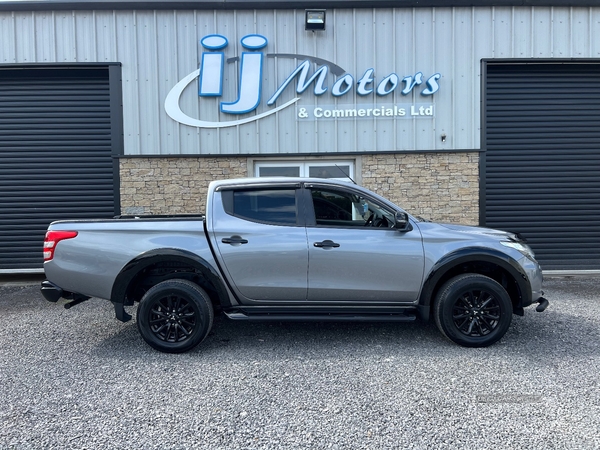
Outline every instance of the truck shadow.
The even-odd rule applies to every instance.
[[[300,322],[249,322],[232,320],[217,314],[210,334],[199,346],[187,353],[188,357],[219,361],[230,360],[238,362],[272,359],[300,358],[327,359],[336,357],[368,355],[376,353],[398,357],[422,353],[430,356],[459,355],[472,352],[485,352],[487,356],[510,355],[526,356],[548,362],[554,357],[569,356],[575,346],[579,357],[596,356],[600,355],[600,348],[597,344],[600,337],[600,327],[596,324],[565,312],[546,311],[543,315],[528,309],[524,317],[514,316],[510,329],[501,341],[486,349],[471,349],[458,346],[444,338],[433,323],[418,320],[413,323]],[[134,358],[147,354],[162,355],[145,344],[137,331],[135,316],[133,321],[125,324],[123,330],[103,341],[97,351],[102,352],[109,347],[112,355],[121,351]]]

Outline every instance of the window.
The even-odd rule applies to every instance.
[[[351,166],[348,164],[336,164],[329,163],[325,164],[312,164],[308,165],[308,176],[311,177],[332,179],[336,179],[340,180],[349,181],[349,176],[352,177],[351,170],[350,171]]]
[[[257,162],[255,165],[255,177],[277,176],[292,177],[309,177],[335,179],[345,181],[350,181],[354,176],[354,161],[342,161],[326,160],[328,161],[288,162],[284,161],[276,162]]]
[[[296,166],[287,166],[283,165],[271,166],[266,165],[257,167],[257,176],[260,177],[278,176],[291,177],[300,177],[300,167]]]
[[[242,190],[230,191],[229,195],[232,195],[232,201],[225,201],[227,212],[237,217],[254,221],[266,223],[276,224],[297,225],[296,191],[293,189],[263,189],[261,190]]]
[[[354,227],[372,227],[389,228],[394,225],[394,213],[386,209],[369,199],[350,192],[318,188],[312,188],[311,193],[315,214],[316,224],[321,226]]]

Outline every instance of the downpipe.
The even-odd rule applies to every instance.
[[[549,305],[549,301],[543,297],[541,297],[537,300],[538,306],[536,307],[536,311],[538,312],[542,312],[546,310],[546,309]]]

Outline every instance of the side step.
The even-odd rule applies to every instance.
[[[337,309],[329,308],[320,310],[319,308],[295,308],[291,307],[285,308],[251,307],[242,309],[238,308],[232,309],[224,312],[228,318],[235,320],[262,321],[329,321],[366,322],[411,322],[416,320],[416,310],[413,308],[386,308],[369,310],[365,308],[354,311],[342,308]]]

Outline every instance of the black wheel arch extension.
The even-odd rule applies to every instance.
[[[438,289],[450,278],[463,273],[478,273],[496,280],[507,290],[513,304],[513,311],[518,314],[522,314],[522,308],[528,306],[532,303],[531,285],[529,280],[518,262],[503,252],[494,249],[479,247],[461,249],[446,255],[435,264],[429,273],[423,285],[419,301],[419,311],[422,318],[427,319],[434,299]]]
[[[111,300],[116,309],[124,305],[132,303],[129,297],[138,281],[143,281],[150,269],[160,267],[164,269],[162,279],[179,278],[189,279],[194,276],[202,278],[212,286],[219,304],[224,307],[231,306],[229,295],[219,274],[209,262],[196,254],[182,249],[162,248],[164,249],[155,249],[142,254],[127,263],[116,278],[111,291]],[[192,271],[179,271],[182,267],[194,269]]]

